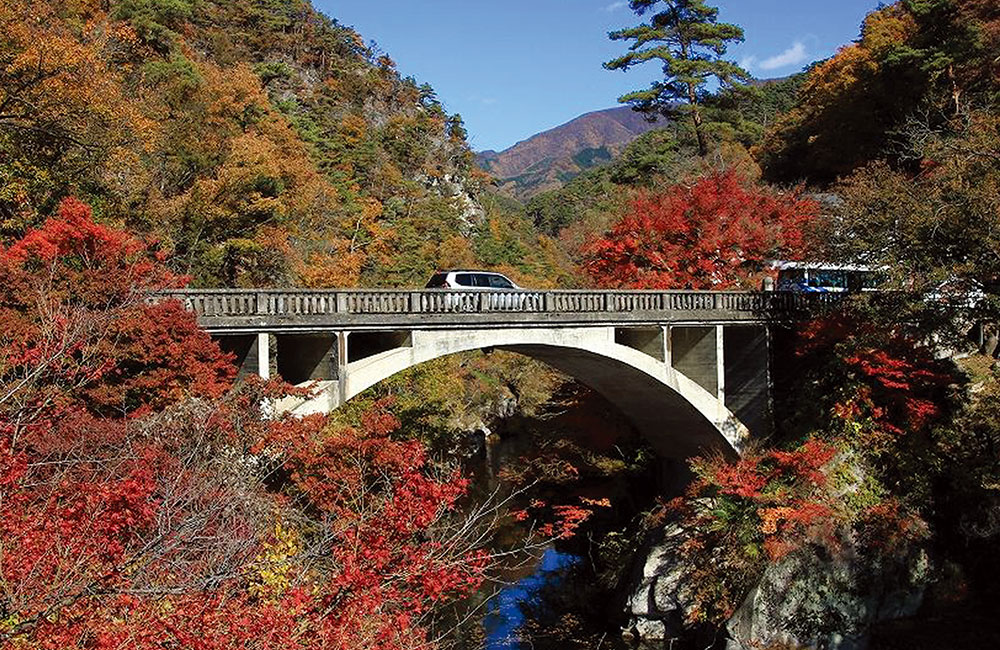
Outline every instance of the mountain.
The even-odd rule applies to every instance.
[[[477,158],[480,166],[499,180],[503,191],[521,200],[526,200],[539,193],[560,187],[585,170],[609,162],[632,140],[651,129],[664,127],[662,122],[649,123],[643,115],[626,106],[586,113],[562,125],[535,135],[501,152],[489,150],[478,153]]]

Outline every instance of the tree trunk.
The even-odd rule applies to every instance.
[[[697,102],[697,98],[694,85],[688,82],[688,98],[692,113],[692,119],[696,138],[698,143],[699,155],[704,158],[708,152],[708,148],[702,125],[702,119]]]
[[[995,356],[999,343],[997,330],[995,324],[986,325],[984,322],[981,326],[985,331],[982,337],[983,340],[980,352],[991,357]]]
[[[954,113],[957,118],[961,113],[961,97],[962,91],[958,85],[953,65],[949,65],[947,69],[947,73],[951,86],[952,101],[954,106]]]
[[[708,151],[707,143],[702,128],[702,118],[699,109],[695,84],[689,81],[686,82],[687,92],[695,134],[698,144],[699,156],[704,157],[707,155]],[[691,44],[688,35],[680,33],[679,43],[681,52],[681,58],[687,62],[691,59],[689,52]],[[678,25],[682,22],[676,7],[671,4],[674,20],[674,24]]]

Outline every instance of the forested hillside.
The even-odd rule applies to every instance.
[[[523,257],[484,260],[477,247],[490,249],[496,233],[535,246],[537,240],[514,224],[496,224],[479,200],[484,178],[475,168],[459,115],[446,115],[430,87],[399,76],[389,56],[369,50],[359,34],[316,12],[305,0],[157,0],[71,1],[13,0],[0,7],[0,226],[8,237],[40,223],[64,197],[73,194],[93,206],[98,219],[157,239],[174,267],[202,286],[292,284],[309,286],[416,285],[436,266],[506,263],[542,274],[545,259],[530,263]]]
[[[784,182],[804,181],[825,185],[876,159],[884,159],[913,171],[923,156],[913,148],[923,135],[958,131],[960,120],[977,114],[997,100],[997,49],[1000,44],[1000,11],[992,0],[907,0],[875,11],[865,19],[858,42],[843,47],[837,55],[813,68],[795,105],[774,124],[757,151],[769,179]]]

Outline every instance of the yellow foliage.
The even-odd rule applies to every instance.
[[[339,132],[348,144],[355,145],[361,142],[366,137],[367,131],[367,123],[363,116],[355,114],[350,114],[343,118],[340,125]]]
[[[860,81],[873,75],[878,69],[878,60],[884,56],[886,50],[904,43],[916,33],[917,26],[912,17],[899,6],[891,6],[872,13],[867,16],[862,28],[862,37],[859,43],[845,46],[833,57],[815,68],[810,74],[803,87],[803,95],[811,100],[802,104],[820,107],[834,101],[849,91]]]
[[[817,67],[809,76],[803,87],[802,94],[811,98],[813,106],[824,106],[850,90],[860,79],[875,73],[878,69],[878,65],[868,50],[860,45],[855,44],[841,48],[837,55]]]
[[[248,589],[252,596],[267,599],[277,599],[291,588],[296,568],[296,557],[302,550],[301,535],[297,529],[277,521],[270,538],[263,543],[261,551],[250,564],[251,576]]]
[[[866,17],[862,27],[861,36],[861,46],[881,58],[887,51],[908,41],[917,34],[919,28],[913,16],[900,5],[896,4],[871,13]]]
[[[467,239],[459,235],[454,235],[441,242],[438,248],[436,259],[436,264],[438,269],[457,268],[474,268],[477,263],[476,259]]]

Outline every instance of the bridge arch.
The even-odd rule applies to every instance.
[[[366,357],[343,363],[337,380],[319,381],[317,396],[309,401],[291,398],[279,404],[279,408],[299,413],[329,411],[378,383],[400,372],[431,360],[457,353],[490,348],[512,351],[541,361],[589,386],[617,406],[663,458],[684,458],[709,450],[719,450],[731,457],[737,455],[748,436],[748,429],[726,406],[718,394],[713,394],[670,364],[668,359],[661,359],[616,340],[616,329],[606,327],[545,328],[524,328],[461,330],[411,330],[398,345]],[[351,335],[342,333],[346,347]]]

